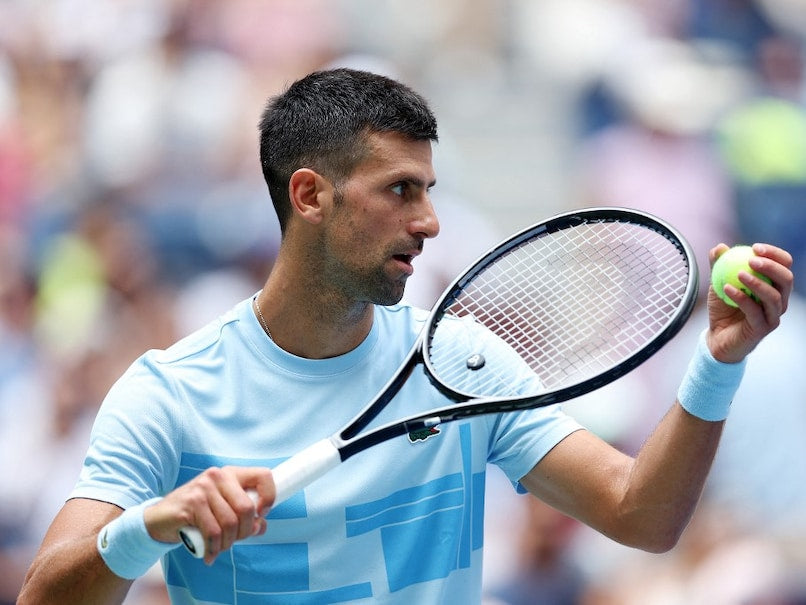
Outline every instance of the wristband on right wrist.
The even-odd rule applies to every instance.
[[[165,543],[157,541],[150,536],[144,522],[144,510],[162,498],[154,498],[127,509],[123,513],[100,530],[96,542],[98,551],[111,571],[120,577],[127,579],[134,579],[144,574],[165,554],[180,545],[180,543]]]
[[[700,335],[694,355],[690,362],[678,391],[678,401],[687,412],[706,421],[721,421],[727,418],[731,403],[741,382],[746,365],[746,359],[736,363],[723,363],[713,357],[706,343],[705,332]]]

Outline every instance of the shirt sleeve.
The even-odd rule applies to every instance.
[[[488,462],[498,465],[513,483],[517,483],[525,475],[554,447],[569,434],[583,428],[578,422],[563,412],[560,405],[555,404],[546,407],[494,415],[491,418],[490,441],[488,449]],[[466,355],[478,352],[482,353],[486,361],[481,370],[468,372],[459,387],[471,393],[508,398],[523,394],[538,394],[546,390],[539,377],[522,356],[503,340],[481,326],[472,322],[459,320],[452,328],[454,332],[450,334],[451,348],[464,346]]]
[[[558,404],[549,407],[502,414],[495,416],[488,461],[500,467],[519,491],[525,491],[519,482],[549,451],[570,434],[584,428],[577,421],[564,413]]]
[[[181,444],[180,415],[173,412],[179,398],[173,391],[170,380],[150,355],[146,354],[133,364],[129,369],[111,388],[100,408],[92,429],[89,446],[78,481],[69,498],[88,498],[112,503],[125,509],[153,497],[164,495],[171,489],[178,473]]]

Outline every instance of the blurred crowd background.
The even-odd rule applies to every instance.
[[[495,468],[489,471],[484,580],[490,604],[788,605],[806,602],[806,322],[802,299],[806,279],[797,280],[806,258],[806,0],[0,0],[0,603],[13,603],[24,573],[49,523],[76,479],[95,412],[111,383],[145,349],[168,345],[260,288],[271,265],[280,237],[257,159],[257,118],[267,98],[312,69],[344,64],[386,73],[410,84],[430,100],[441,123],[434,201],[442,222],[442,236],[426,245],[406,296],[428,307],[447,280],[503,235],[565,210],[588,205],[616,205],[645,209],[670,221],[692,241],[707,285],[707,251],[713,244],[765,241],[783,246],[795,255],[797,294],[779,330],[754,352],[700,507],[679,546],[667,555],[649,555],[618,546],[537,502],[518,496]],[[637,372],[566,407],[590,428],[625,450],[635,451],[672,400],[705,317],[700,307],[685,332]],[[136,584],[127,602],[136,605],[165,601],[157,568]]]

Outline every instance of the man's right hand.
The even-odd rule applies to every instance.
[[[205,545],[205,563],[211,564],[220,553],[227,550],[238,540],[265,533],[267,525],[265,517],[274,501],[275,495],[274,483],[269,469],[262,467],[229,467],[210,467],[190,481],[171,492],[160,501],[145,510],[144,520],[149,533],[155,540],[172,543],[180,541],[179,530],[188,526],[196,527],[202,534]],[[257,493],[257,503],[253,500],[246,491]]]

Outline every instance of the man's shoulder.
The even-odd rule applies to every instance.
[[[157,349],[150,351],[146,354],[154,363],[165,365],[173,364],[209,353],[217,344],[223,341],[237,340],[237,326],[240,321],[239,310],[240,304],[229,311],[181,338],[165,349]]]
[[[182,337],[173,344],[163,349],[152,349],[147,351],[136,360],[129,369],[129,373],[139,373],[143,371],[150,373],[160,373],[187,365],[193,365],[197,361],[207,363],[202,361],[218,354],[226,348],[230,356],[232,355],[233,343],[237,344],[238,339],[237,332],[238,316],[233,309],[192,332]],[[221,346],[226,343],[226,347]]]

